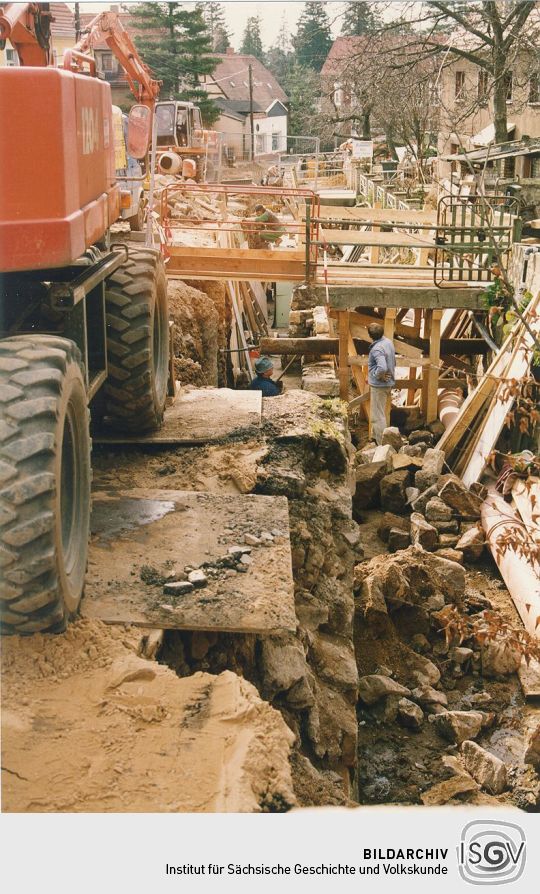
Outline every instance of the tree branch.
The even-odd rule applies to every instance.
[[[460,24],[470,33],[480,38],[485,45],[493,46],[494,44],[493,39],[476,28],[456,10],[452,8],[450,4],[442,2],[437,2],[437,0],[431,0],[429,5],[439,10],[444,16],[452,19]]]

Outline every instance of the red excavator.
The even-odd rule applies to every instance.
[[[36,631],[61,631],[78,608],[83,590],[87,560],[91,483],[89,409],[107,425],[128,433],[156,429],[162,422],[168,383],[168,313],[165,269],[159,251],[110,242],[110,226],[118,218],[123,192],[115,174],[111,87],[96,76],[95,60],[76,47],[65,53],[62,68],[53,67],[50,39],[51,14],[47,3],[11,3],[0,6],[0,48],[8,39],[19,55],[20,66],[0,69],[0,413],[0,612],[3,632],[26,634]],[[139,160],[147,154],[158,86],[116,16],[108,13],[97,16],[89,30],[101,33],[122,64],[137,102],[129,114],[128,153]]]

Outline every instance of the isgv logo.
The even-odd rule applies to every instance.
[[[524,871],[526,859],[526,840],[524,831],[517,825],[512,823],[492,820],[476,820],[467,824],[462,831],[458,852],[459,871],[462,879],[470,884],[483,885],[501,885],[516,881]]]

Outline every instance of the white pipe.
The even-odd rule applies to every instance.
[[[540,625],[536,622],[540,615],[540,565],[526,555],[522,555],[523,547],[528,545],[534,551],[535,545],[531,539],[525,525],[517,516],[509,505],[495,490],[490,490],[488,496],[482,505],[481,512],[482,523],[486,534],[486,538],[493,556],[526,629],[532,637],[540,640]]]

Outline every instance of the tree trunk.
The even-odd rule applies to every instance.
[[[387,145],[391,153],[393,159],[398,161],[398,157],[394,140],[393,133],[391,128],[387,128],[386,133],[386,139]]]
[[[371,110],[372,109],[368,108],[363,110],[362,117],[362,139],[367,140],[371,140],[371,128],[370,124]]]
[[[494,114],[495,136],[495,143],[499,143],[507,141],[508,137],[507,114],[507,83],[505,75],[505,58],[495,59],[494,72],[493,97]]]

